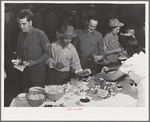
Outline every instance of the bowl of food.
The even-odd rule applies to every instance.
[[[82,106],[86,106],[89,105],[91,101],[89,97],[82,97],[79,101]]]
[[[30,106],[34,107],[38,107],[44,103],[45,101],[45,95],[44,91],[38,90],[40,91],[34,91],[27,93],[26,98]]]
[[[38,86],[34,86],[30,88],[29,87],[29,92],[36,91],[44,91],[44,88]]]
[[[52,101],[56,101],[60,99],[64,94],[64,92],[65,90],[63,86],[59,85],[47,85],[46,87],[45,85],[44,91],[45,89],[45,93],[48,99]]]
[[[26,100],[26,93],[21,93],[17,96],[20,101],[22,101]]]

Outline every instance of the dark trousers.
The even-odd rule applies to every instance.
[[[66,84],[70,79],[70,72],[68,71],[64,72],[58,71],[54,69],[50,68],[47,69],[46,86],[47,85],[59,85]]]
[[[27,89],[34,86],[39,86],[44,88],[46,76],[46,67],[45,63],[41,63],[36,65],[31,67],[27,67],[25,68],[23,74],[24,72],[24,78],[25,76],[24,80],[25,78],[24,82],[24,86],[25,90],[27,87]]]

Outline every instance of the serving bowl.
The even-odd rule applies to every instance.
[[[44,89],[43,88],[38,86],[34,86],[34,87],[29,88],[29,92],[36,91],[44,91]]]
[[[88,106],[89,105],[91,101],[90,98],[86,97],[82,97],[79,101],[82,106]]]
[[[30,106],[34,107],[38,107],[44,103],[45,101],[45,95],[44,91],[38,90],[40,91],[34,91],[27,93],[26,98]]]
[[[60,99],[64,94],[64,92],[58,93],[51,93],[45,92],[47,98],[52,101],[56,101]]]

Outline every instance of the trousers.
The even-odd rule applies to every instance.
[[[27,89],[34,86],[39,86],[44,88],[46,76],[46,67],[45,63],[41,63],[39,64],[38,64],[34,66],[30,67],[26,67],[24,70],[23,75],[24,73],[24,89],[28,88]]]
[[[62,85],[67,83],[70,79],[70,72],[68,71],[63,72],[55,70],[56,69],[48,68],[47,70],[46,85]]]

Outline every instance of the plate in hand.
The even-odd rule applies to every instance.
[[[90,69],[86,69],[84,70],[76,70],[75,73],[76,75],[81,76],[87,76],[91,74],[92,73]]]
[[[117,59],[122,60],[126,60],[128,58],[125,56],[121,56]]]

